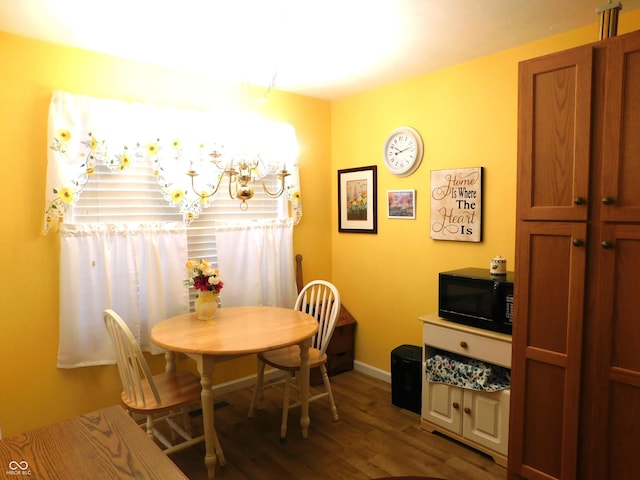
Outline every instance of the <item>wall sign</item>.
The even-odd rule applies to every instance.
[[[431,238],[438,240],[477,242],[482,242],[482,181],[483,167],[431,171],[431,210],[430,233]]]

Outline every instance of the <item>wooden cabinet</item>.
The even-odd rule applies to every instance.
[[[590,330],[585,345],[586,352],[584,396],[580,438],[584,437],[579,453],[580,461],[577,478],[590,480],[603,479],[627,480],[638,478],[637,458],[640,451],[640,315],[638,311],[638,270],[640,266],[640,224],[604,224],[594,239],[598,249],[597,280],[591,287],[588,294],[595,299],[593,314],[588,317]],[[599,452],[595,456],[589,452]]]
[[[521,63],[519,70],[518,139],[518,186],[517,209],[520,220],[585,220],[587,216],[587,197],[589,185],[589,171],[591,119],[592,69],[593,60],[591,49],[582,48]]]
[[[600,191],[598,197],[602,220],[620,222],[640,222],[640,35],[640,31],[612,41],[607,49],[606,68],[606,87],[604,103],[603,144],[601,156],[602,164],[600,182]]]
[[[581,358],[586,248],[580,243],[586,241],[586,225],[563,222],[523,222],[518,228],[518,251],[515,290],[516,311],[513,331],[512,390],[510,464],[523,466],[552,475],[556,478],[571,478],[560,475],[562,462],[575,464],[577,449],[575,438],[578,430],[580,392]],[[525,478],[538,478],[524,475],[525,468],[519,473]]]
[[[638,293],[637,272],[640,265],[640,43],[639,32],[521,63],[519,71],[518,183],[515,296],[508,479],[621,480],[637,478],[637,468],[633,465],[640,443],[640,415],[628,413],[640,411],[640,324],[634,302]]]
[[[326,369],[329,376],[331,376],[354,369],[355,333],[357,322],[342,304],[334,332],[326,351],[327,357]],[[310,385],[318,385],[322,383],[322,379],[319,367],[310,370]]]
[[[510,394],[509,389],[492,392],[471,390],[443,383],[435,383],[429,382],[423,372],[421,427],[429,432],[438,431],[488,454],[500,465],[506,466],[508,441]],[[425,361],[437,352],[447,352],[480,360],[509,368],[511,360],[511,336],[450,322],[434,315],[427,315],[419,318],[423,321],[423,357]]]
[[[355,334],[356,322],[349,312],[341,305],[339,317],[332,337],[326,352],[328,357],[326,367],[329,376],[348,371],[353,369],[354,363]]]

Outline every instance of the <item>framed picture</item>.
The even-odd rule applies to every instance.
[[[387,214],[388,218],[409,219],[415,219],[416,197],[416,190],[387,190]]]
[[[467,168],[431,171],[431,209],[430,232],[431,238],[438,240],[444,240],[474,242],[482,242],[483,167]]]
[[[363,233],[377,234],[377,166],[362,167],[338,170],[338,232]]]

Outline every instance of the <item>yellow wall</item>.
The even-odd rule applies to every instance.
[[[188,108],[211,109],[228,104],[230,98],[240,99],[243,109],[252,103],[252,98],[263,94],[263,89],[253,93],[245,87],[240,88],[214,84],[201,77],[32,40],[0,32],[0,130],[0,189],[4,203],[0,239],[0,425],[5,436],[118,402],[120,389],[115,367],[95,367],[58,371],[56,364],[58,333],[59,252],[57,235],[42,236],[40,232],[44,207],[48,106],[52,90],[63,90],[95,96]],[[294,235],[296,251],[304,256],[305,279],[331,278],[330,245],[330,200],[328,193],[331,187],[330,143],[330,102],[274,91],[262,109],[267,117],[292,123],[296,129],[300,146],[301,186],[303,194],[303,218]],[[223,365],[217,370],[216,381],[220,382],[255,373],[255,359],[249,358]],[[159,356],[153,359],[155,368],[161,371],[163,359]]]
[[[340,290],[344,305],[358,321],[355,360],[389,372],[391,349],[402,344],[421,345],[421,324],[417,319],[420,315],[437,312],[437,272],[470,266],[488,268],[490,258],[499,254],[507,258],[509,270],[514,268],[517,132],[517,73],[519,61],[597,41],[597,25],[591,26],[415,78],[395,83],[332,103],[332,173],[339,169],[371,165],[378,165],[378,235],[337,233],[337,205],[332,211],[332,243],[333,281]],[[480,243],[438,241],[430,239],[430,170],[484,166],[484,240]],[[382,158],[382,149],[388,132],[401,125],[413,126],[421,133],[425,146],[424,160],[418,170],[408,178],[396,177],[386,171]],[[387,219],[385,198],[388,189],[417,189],[416,220]],[[619,33],[640,29],[640,10],[621,15]],[[337,186],[334,178],[332,196],[337,197]]]
[[[263,109],[268,117],[293,123],[299,136],[304,218],[295,231],[296,251],[304,256],[304,279],[329,278],[339,287],[344,304],[358,320],[355,359],[388,372],[390,350],[401,343],[420,344],[419,314],[435,311],[437,271],[472,265],[486,267],[491,256],[504,255],[513,268],[515,198],[517,61],[594,41],[596,25],[331,103],[275,91]],[[214,108],[239,94],[241,98],[257,94],[219,85],[197,76],[0,33],[0,129],[0,191],[5,204],[0,239],[0,422],[5,436],[118,402],[120,386],[114,366],[57,370],[59,260],[57,235],[40,235],[44,199],[47,110],[51,91],[58,89],[98,96],[187,108]],[[468,166],[485,166],[484,242],[476,244],[430,240],[429,234],[429,170]],[[378,235],[337,233],[336,169],[378,164]],[[387,132],[404,124],[415,126],[425,139],[425,158],[418,172],[407,178],[395,178],[384,170],[380,155]],[[413,188],[417,190],[417,220],[388,220],[384,202],[386,189]],[[216,383],[254,373],[253,358],[222,365],[216,373]],[[640,12],[621,14],[621,33],[640,28]],[[152,359],[155,370],[162,369],[162,356]]]

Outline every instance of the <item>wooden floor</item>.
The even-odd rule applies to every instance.
[[[280,410],[281,397],[272,388],[266,391],[264,407],[252,420],[247,417],[252,391],[248,388],[216,398],[216,427],[228,465],[216,467],[216,479],[223,480],[297,479],[322,480],[346,479],[350,480],[369,479],[390,476],[422,475],[451,480],[506,480],[506,470],[496,464],[488,457],[443,436],[426,432],[419,428],[419,415],[392,405],[390,385],[358,372],[352,371],[331,377],[332,386],[340,417],[337,423],[331,419],[327,398],[310,405],[311,426],[308,438],[302,439],[299,424],[299,408],[290,413],[287,440],[283,443],[279,442]],[[200,444],[187,450],[169,456],[191,480],[207,479],[204,463],[204,445]],[[193,421],[201,429],[201,416],[196,416]]]

